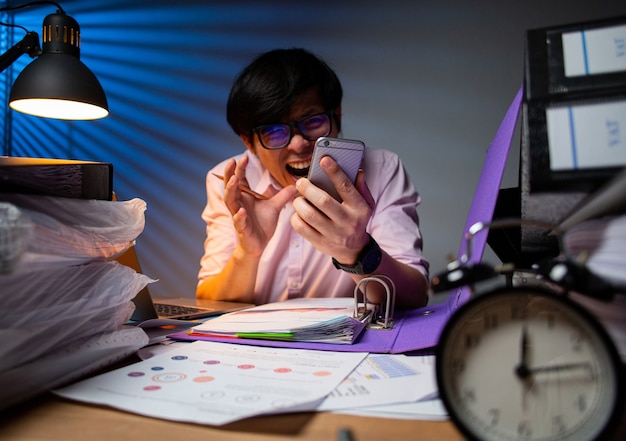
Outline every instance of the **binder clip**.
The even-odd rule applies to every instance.
[[[366,323],[368,329],[392,329],[394,324],[393,315],[395,299],[395,286],[393,282],[389,277],[381,275],[373,275],[375,276],[365,277],[358,282],[354,290],[354,317],[360,321]],[[376,282],[382,285],[386,292],[386,301],[382,304],[367,303],[367,287],[370,282]],[[363,302],[359,302],[359,295],[362,291]]]

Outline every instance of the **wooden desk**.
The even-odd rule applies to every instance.
[[[52,395],[45,395],[2,412],[0,419],[0,441],[116,441],[120,440],[145,441],[175,440],[180,441],[235,441],[296,440],[335,441],[339,428],[349,428],[352,432],[354,441],[388,441],[418,439],[422,441],[460,441],[464,439],[450,421],[416,421],[361,417],[327,413],[301,413],[251,418],[220,427],[196,425],[149,418],[112,409],[68,401]],[[626,439],[626,420],[622,420],[621,426],[611,439],[615,441]]]
[[[417,421],[361,417],[337,414],[312,412],[251,418],[222,426],[206,426],[155,419],[112,409],[66,400],[51,394],[46,394],[0,412],[0,441],[148,441],[201,441],[238,440],[252,441],[273,440],[296,440],[335,441],[340,428],[350,428],[355,441],[386,441],[414,439],[440,441],[458,441],[463,439],[450,421]],[[110,366],[107,370],[140,360],[134,356],[114,366]],[[198,300],[197,304],[207,306],[207,302]],[[196,303],[195,299],[189,303]]]
[[[303,413],[251,418],[219,427],[179,423],[149,418],[107,408],[68,401],[52,395],[45,395],[3,412],[0,418],[0,441],[115,441],[119,440],[146,441],[173,440],[180,441],[204,441],[237,440],[255,441],[288,439],[299,440],[332,441],[337,440],[337,431],[343,427],[351,429],[355,441],[386,441],[416,439],[423,441],[458,441],[464,439],[449,421],[420,421],[396,420],[351,416],[327,413]]]
[[[418,439],[422,441],[460,441],[464,439],[450,421],[419,421],[362,417],[337,414],[308,412],[251,418],[222,426],[206,426],[155,419],[112,409],[65,400],[51,394],[45,394],[14,407],[0,411],[0,441],[116,441],[120,440],[145,441],[211,441],[230,440],[235,441],[296,440],[335,441],[340,428],[350,428],[355,441],[386,441]],[[626,439],[626,408],[623,421],[613,441]],[[137,360],[125,360],[122,364]]]

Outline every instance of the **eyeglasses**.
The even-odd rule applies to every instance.
[[[323,112],[316,114],[310,115],[293,122],[287,123],[262,125],[253,129],[253,133],[256,133],[262,146],[267,149],[271,150],[284,148],[288,145],[292,138],[295,127],[304,139],[311,141],[330,134],[332,127],[332,112]]]

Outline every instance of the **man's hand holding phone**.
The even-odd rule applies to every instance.
[[[349,171],[354,177],[348,175],[335,158],[342,156],[328,154],[316,155],[309,175],[315,177],[321,173],[327,178],[322,180],[315,178],[315,182],[301,178],[296,185],[301,197],[296,198],[293,204],[295,212],[291,219],[293,228],[320,251],[342,262],[352,262],[369,240],[366,229],[373,210],[373,199],[365,182],[363,173],[358,174],[364,148],[358,156],[354,152],[344,152],[344,164],[352,164]],[[352,161],[345,161],[346,153],[350,154]],[[338,194],[337,198],[329,198],[330,192]],[[358,163],[353,159],[358,157]],[[326,191],[330,187],[332,191]]]

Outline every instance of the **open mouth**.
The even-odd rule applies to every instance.
[[[310,161],[305,162],[288,164],[287,163],[286,170],[292,175],[296,177],[304,177],[308,176],[308,174],[310,167]]]

